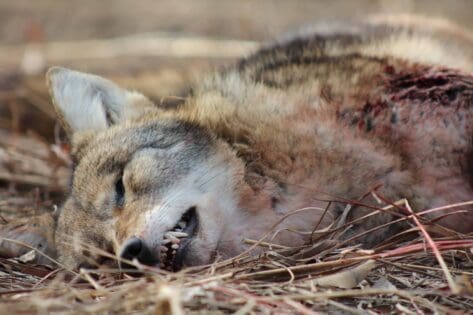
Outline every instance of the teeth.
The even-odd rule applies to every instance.
[[[179,245],[180,244],[180,240],[178,239],[174,239],[176,240],[172,240],[172,244],[175,245]]]
[[[160,247],[160,258],[161,262],[159,266],[163,269],[170,271],[172,271],[172,265],[176,255],[177,251],[180,247],[181,240],[190,236],[182,231],[187,227],[187,223],[185,219],[179,221],[173,229],[165,233],[162,241]]]
[[[172,234],[171,233],[173,232],[168,232],[165,234],[165,238],[170,239],[172,243],[173,242],[174,244],[174,242],[179,241],[177,237],[176,237]]]
[[[188,235],[187,233],[180,231],[168,231],[170,232],[166,232],[165,235],[166,238],[171,238],[171,241],[174,238],[178,238],[187,237]]]
[[[181,237],[179,238],[186,237],[189,235],[187,233],[177,231],[172,233],[174,234],[173,235],[176,237]]]

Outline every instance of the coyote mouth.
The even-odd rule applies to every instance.
[[[186,248],[189,244],[194,236],[197,229],[198,222],[196,210],[196,207],[190,207],[183,215],[175,226],[170,230],[165,233],[160,248],[160,268],[170,271],[179,271],[182,267]]]

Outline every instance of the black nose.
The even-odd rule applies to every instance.
[[[126,241],[122,247],[121,254],[120,253],[121,258],[132,261],[135,259],[140,263],[146,265],[152,266],[157,265],[159,261],[153,254],[149,248],[144,241],[136,237],[132,237]],[[126,268],[131,267],[127,265]],[[124,268],[123,264],[121,268]]]

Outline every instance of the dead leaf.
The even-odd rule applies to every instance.
[[[19,261],[23,263],[33,262],[36,258],[36,255],[35,250],[31,250],[26,253],[22,255],[18,258]]]
[[[356,287],[362,280],[364,280],[370,271],[375,268],[376,264],[375,260],[369,260],[353,268],[346,270],[333,274],[318,278],[313,280],[314,284],[323,287],[327,287],[327,286],[343,288],[348,289]]]

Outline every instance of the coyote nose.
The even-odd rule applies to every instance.
[[[121,258],[132,261],[135,259],[137,259],[139,263],[146,265],[153,266],[159,263],[158,259],[155,257],[149,248],[144,241],[136,237],[132,237],[125,242],[122,248],[120,255]]]

